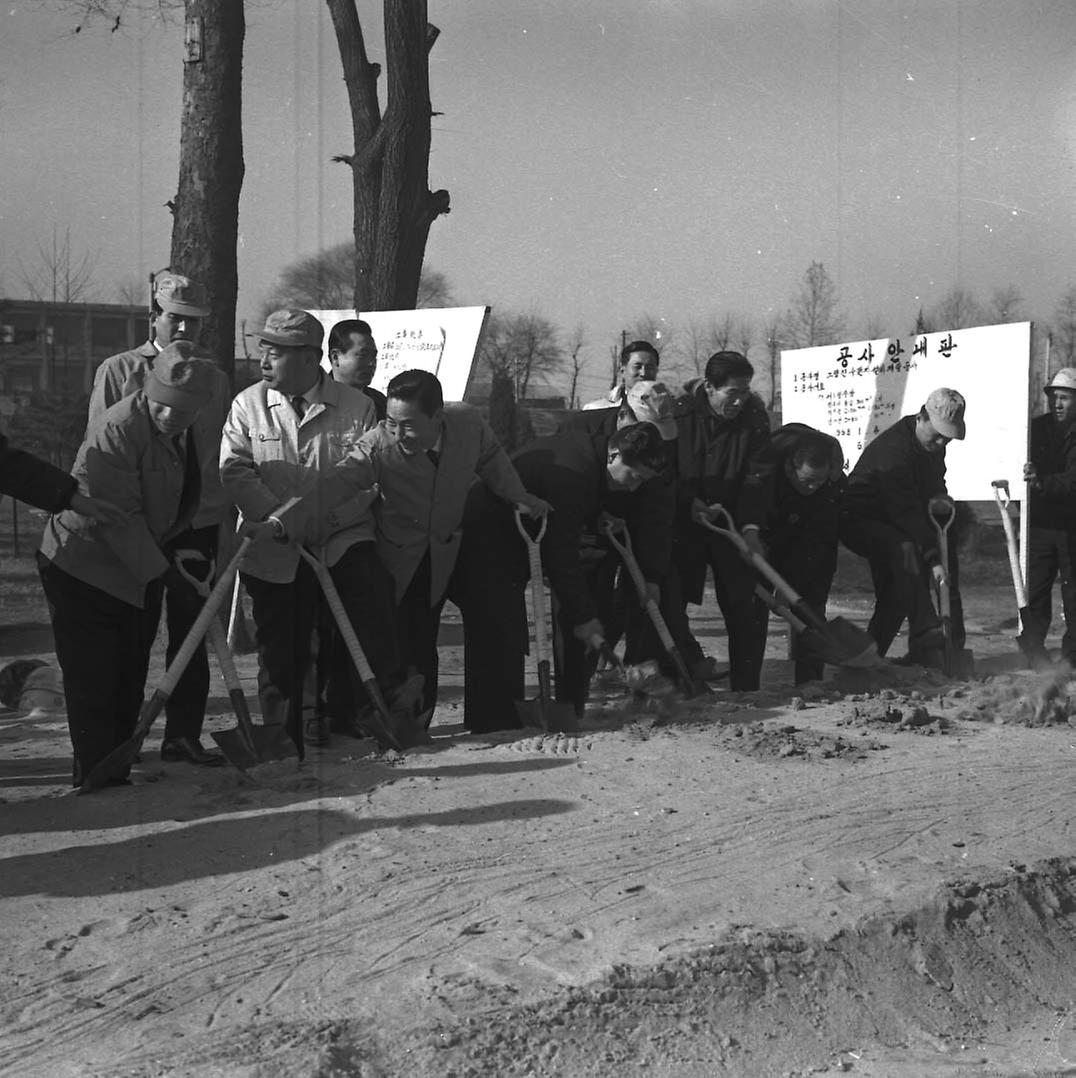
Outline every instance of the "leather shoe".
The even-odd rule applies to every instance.
[[[166,762],[186,762],[206,766],[222,766],[226,764],[223,754],[207,751],[197,738],[181,737],[166,740],[161,745],[161,761]]]

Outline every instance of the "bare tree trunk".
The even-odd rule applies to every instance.
[[[202,329],[204,343],[231,380],[234,376],[235,323],[238,283],[237,266],[238,206],[244,174],[241,120],[241,74],[245,28],[243,0],[186,0],[186,17],[189,41],[192,27],[201,25],[202,59],[185,58],[181,126],[179,184],[173,207],[174,217],[170,267],[193,278],[206,286],[212,310]]]
[[[333,158],[352,167],[354,191],[355,309],[410,309],[416,306],[421,269],[430,227],[439,214],[450,212],[448,191],[431,192],[428,187],[428,167],[431,138],[428,55],[440,31],[428,24],[426,0],[384,0],[385,40],[388,80],[385,114],[381,116],[376,84],[381,69],[368,59],[354,0],[326,0],[333,20],[352,114],[354,153]]]

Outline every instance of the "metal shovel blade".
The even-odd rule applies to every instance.
[[[232,765],[243,771],[267,762],[294,758],[297,754],[297,749],[283,726],[271,725],[251,728],[250,735],[252,740],[248,742],[247,738],[239,727],[211,733],[212,738]]]
[[[870,668],[884,665],[884,660],[879,656],[876,643],[869,634],[842,617],[836,617],[826,621],[825,634],[833,651],[834,657],[830,660],[833,664],[856,668]]]

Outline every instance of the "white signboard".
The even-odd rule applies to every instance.
[[[951,442],[946,450],[947,486],[950,496],[963,501],[993,500],[992,480],[1008,479],[1015,495],[1022,489],[1022,467],[1027,457],[1030,344],[1030,322],[1024,322],[785,351],[781,355],[782,418],[786,422],[803,422],[839,439],[849,468],[854,465],[866,443],[905,415],[917,413],[932,390],[942,386],[956,389],[967,399],[965,440]]]
[[[327,370],[331,368],[328,358],[328,340],[331,329],[338,321],[359,317],[370,325],[378,350],[377,371],[371,386],[382,391],[396,374],[409,369],[421,369],[433,373],[441,382],[445,400],[462,401],[468,386],[473,365],[490,310],[488,306],[451,308],[429,308],[401,311],[371,311],[358,314],[353,310],[312,311],[325,328],[325,355],[321,365]]]

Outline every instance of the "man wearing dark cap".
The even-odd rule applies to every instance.
[[[225,424],[220,457],[221,478],[227,495],[239,507],[246,535],[268,529],[278,541],[257,545],[244,562],[241,577],[251,598],[259,656],[268,679],[286,703],[288,730],[302,753],[305,742],[321,744],[330,739],[327,716],[317,716],[302,724],[302,692],[320,600],[320,589],[313,571],[297,550],[298,543],[323,556],[373,672],[389,696],[404,683],[394,633],[392,580],[377,556],[372,506],[377,491],[365,489],[356,473],[342,468],[364,432],[376,425],[374,404],[360,391],[327,377],[320,366],[323,328],[307,311],[287,309],[270,313],[260,336],[262,379],[236,396]],[[283,519],[272,517],[272,511],[293,496],[301,500]],[[350,662],[346,663],[355,701],[366,697]]]
[[[868,630],[883,656],[907,618],[909,642],[907,661],[940,669],[944,661],[944,638],[940,620],[930,599],[931,582],[949,588],[953,648],[964,648],[965,634],[958,580],[956,541],[949,541],[949,567],[942,566],[937,532],[927,507],[933,498],[948,498],[945,480],[946,445],[965,436],[965,398],[955,390],[942,387],[932,391],[917,414],[905,416],[867,444],[849,476],[842,503],[839,537],[847,548],[868,559],[877,600]]]
[[[135,349],[107,358],[96,371],[88,412],[88,433],[110,406],[143,388],[161,350],[178,341],[196,344],[203,318],[210,313],[203,287],[184,276],[165,271],[155,275],[150,340]],[[218,462],[221,432],[232,393],[227,376],[209,359],[212,396],[189,429],[190,451],[195,455],[200,470],[201,496],[193,520],[173,546],[186,571],[197,579],[205,579],[217,554],[219,528],[228,516],[228,504],[220,484]],[[223,761],[221,755],[206,751],[200,741],[210,683],[209,665],[204,644],[199,645],[165,705],[165,737],[162,754],[165,760],[217,765]],[[203,602],[192,584],[173,566],[165,577],[167,643],[166,662],[171,664],[199,611]]]
[[[57,655],[63,674],[69,727],[75,756],[73,782],[76,787],[96,764],[132,734],[141,705],[151,649],[160,615],[163,579],[176,558],[176,541],[187,530],[200,502],[200,471],[189,431],[199,412],[209,404],[214,390],[216,367],[192,355],[194,345],[184,341],[169,345],[157,357],[140,390],[114,404],[93,424],[76,458],[72,474],[90,496],[104,498],[125,512],[122,524],[98,524],[71,508],[49,517],[38,555],[39,570],[50,609]]]

